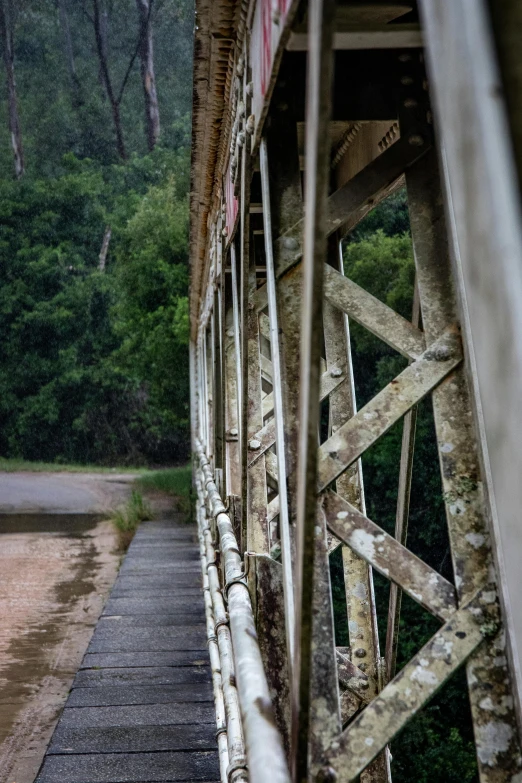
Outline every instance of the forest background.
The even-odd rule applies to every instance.
[[[0,103],[0,457],[63,463],[114,465],[176,464],[188,459],[188,206],[193,9],[191,0],[0,0],[0,34],[5,82]],[[473,783],[477,778],[468,701],[463,675],[453,679],[392,746],[394,783]],[[414,275],[405,193],[399,193],[374,210],[352,234],[344,247],[346,272],[357,282],[409,319],[411,315]],[[452,575],[430,404],[419,406],[408,546],[450,580]],[[363,457],[368,514],[393,533],[401,437],[399,424]],[[352,335],[357,399],[360,406],[402,369],[402,360],[374,337],[353,324]],[[404,596],[398,662],[399,667],[434,633],[434,620]],[[338,645],[348,644],[341,563],[334,556],[332,570]],[[383,622],[387,611],[387,584],[376,577],[377,608]]]
[[[179,461],[188,458],[188,359],[187,355],[188,207],[193,9],[191,0],[0,0],[0,40],[4,69],[0,106],[0,456],[44,461],[133,465]]]

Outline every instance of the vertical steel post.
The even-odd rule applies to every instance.
[[[416,406],[405,415],[403,423],[396,516],[395,537],[401,544],[406,545],[408,525],[415,439],[417,412]],[[402,595],[400,588],[394,583],[390,583],[390,588],[385,658],[386,668],[386,680],[390,681],[395,675],[398,644],[400,615]],[[415,327],[419,327],[420,307],[417,284],[415,282],[412,312],[412,322]]]
[[[317,504],[317,463],[322,335],[323,273],[327,250],[326,217],[329,176],[329,131],[333,59],[332,48],[335,3],[330,0],[311,0],[308,7],[308,30],[309,46],[307,84],[305,184],[305,231],[304,235],[300,386],[300,429],[298,462],[296,592],[296,634],[294,680],[293,739],[292,757],[294,782],[300,783],[308,780],[309,772],[317,773],[325,748],[340,729],[339,700],[334,657],[333,623],[324,520]],[[321,618],[321,628],[317,627],[318,614]]]
[[[242,440],[243,432],[242,416],[243,410],[243,380],[241,350],[240,310],[239,305],[237,263],[235,242],[232,242],[230,249],[231,273],[232,297],[232,314],[233,323],[232,325],[235,351],[236,373],[237,405],[237,417],[238,439],[240,459],[243,452],[243,444]]]
[[[471,402],[466,378],[462,367],[453,372],[433,393],[432,399],[448,527],[457,594],[461,603],[469,601],[481,586],[489,585],[495,598],[497,586],[493,567],[476,433],[473,426]],[[423,322],[428,344],[439,334],[457,321],[457,306],[451,274],[443,204],[435,152],[431,151],[406,174],[412,232]],[[467,665],[469,692],[474,725],[480,780],[486,782],[511,781],[522,769],[514,707],[511,696],[511,680],[504,651],[505,640],[503,632],[482,646],[472,657]],[[492,712],[496,712],[497,729],[501,725],[505,740],[492,751],[490,739]],[[492,771],[492,759],[499,768]]]
[[[519,188],[500,76],[495,55],[486,0],[476,0],[472,10],[465,0],[441,3],[436,0],[421,0],[419,7],[426,35],[426,56],[439,132],[444,169],[446,200],[453,228],[454,257],[458,257],[461,279],[459,297],[468,311],[467,332],[477,371],[474,387],[479,397],[495,507],[491,520],[495,558],[498,571],[502,576],[499,587],[503,605],[511,667],[514,674],[518,714],[522,714],[522,582],[520,564],[520,509],[522,505],[522,455],[519,432],[522,415],[522,342],[514,337],[522,332],[522,214]]]
[[[368,687],[367,698],[373,698],[382,686],[381,663],[372,572],[367,563],[348,547],[343,545],[342,552],[350,647],[357,652],[357,664],[368,677]],[[356,404],[348,317],[326,300],[323,307],[324,334],[327,370],[335,372],[346,379],[329,395],[329,435],[334,432],[357,412]],[[365,514],[364,490],[361,460],[357,460],[336,482],[336,492]],[[390,779],[388,752],[387,749],[362,774],[360,783],[382,783]],[[335,235],[330,238],[328,262],[344,275],[341,244]]]
[[[279,335],[274,264],[272,241],[272,228],[269,184],[268,157],[266,140],[262,138],[260,150],[260,160],[263,206],[264,231],[270,335],[272,367],[272,378],[278,474],[279,516],[279,530],[283,571],[283,584],[289,668],[290,678],[292,675],[292,663],[294,659],[295,629],[294,587],[293,579],[292,546],[288,510],[284,429]]]

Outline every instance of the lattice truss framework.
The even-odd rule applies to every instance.
[[[466,668],[481,782],[522,781],[522,767],[488,525],[488,500],[485,494],[468,379],[467,359],[460,332],[457,296],[449,255],[442,196],[422,61],[418,53],[397,53],[399,120],[391,125],[365,162],[336,189],[330,186],[324,230],[329,238],[321,319],[313,327],[321,332],[322,352],[317,367],[321,401],[328,401],[328,438],[318,446],[314,564],[304,578],[313,579],[313,609],[309,624],[311,659],[308,695],[295,682],[296,647],[304,641],[295,599],[298,439],[305,422],[300,418],[300,377],[303,282],[302,262],[304,225],[298,126],[292,112],[292,74],[277,83],[259,156],[253,160],[245,143],[235,179],[240,213],[235,239],[225,235],[225,207],[218,211],[210,245],[211,275],[197,345],[198,433],[233,523],[240,553],[244,555],[259,642],[281,732],[294,757],[304,735],[307,751],[304,775],[311,779],[372,782],[391,780],[387,745],[461,665]],[[377,203],[404,183],[407,190],[416,272],[416,293],[411,323],[343,275],[340,240]],[[417,404],[431,395],[454,576],[452,584],[409,550],[406,541]],[[366,516],[360,458],[371,446],[402,418],[403,432],[395,538]],[[408,366],[360,410],[356,410],[349,331],[353,319],[408,360]],[[441,621],[440,629],[397,675],[395,668],[402,591]],[[328,557],[339,545],[342,552],[351,647],[335,649]],[[380,653],[372,581],[372,568],[391,581],[386,655]],[[350,157],[350,142],[365,126],[351,126],[332,153],[332,167]]]

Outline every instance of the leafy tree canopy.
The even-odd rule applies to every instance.
[[[119,160],[112,115],[101,74],[93,24],[94,0],[43,0],[15,4],[9,22],[12,29],[18,105],[26,172],[17,182],[14,178],[6,93],[0,93],[0,325],[3,336],[0,346],[0,454],[38,460],[111,463],[170,462],[186,458],[188,446],[188,148],[190,120],[193,8],[189,0],[153,0],[150,16],[161,125],[160,144],[148,154],[143,92],[136,46],[139,32],[136,4],[121,0],[97,0],[104,32],[108,70],[117,90],[125,83],[121,101],[121,120],[128,156],[125,165]],[[107,256],[100,264],[102,246],[108,237]]]

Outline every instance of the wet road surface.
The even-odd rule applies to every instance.
[[[17,505],[13,478],[22,474],[0,474],[0,529],[0,781],[7,783],[32,783],[37,773],[56,722],[106,599],[114,582],[121,559],[113,526],[99,514],[62,513],[58,514],[5,514],[6,506]],[[128,483],[120,484],[114,493],[102,485],[66,475],[60,481],[54,473],[52,485],[39,495],[37,487],[42,487],[42,474],[24,474],[26,491],[18,494],[22,509],[28,508],[27,498],[39,509],[89,510],[107,508],[130,491]],[[14,493],[6,498],[3,490],[8,485]]]
[[[30,514],[45,513],[68,513],[73,514],[102,513],[113,508],[123,501],[128,495],[135,476],[131,474],[105,473],[50,473],[40,472],[36,473],[22,472],[0,473],[0,513],[26,513]]]

